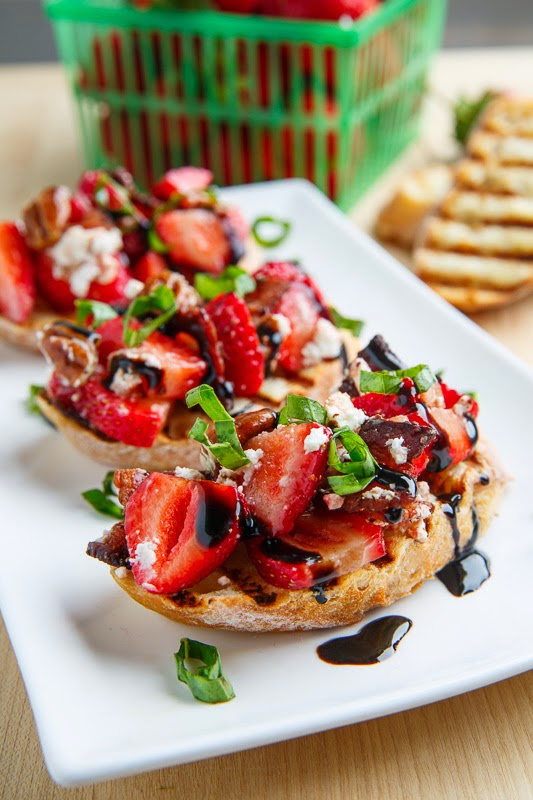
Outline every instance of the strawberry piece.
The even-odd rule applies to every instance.
[[[147,251],[147,244],[145,231],[141,229],[136,229],[131,231],[123,232],[122,236],[123,242],[123,250],[131,264],[138,262]]]
[[[259,0],[215,0],[216,7],[223,11],[234,13],[247,14],[253,13],[257,8],[259,4]]]
[[[128,445],[140,447],[150,447],[165,424],[169,409],[169,402],[156,402],[146,400],[134,401],[122,398],[105,387],[96,375],[79,387],[63,387],[56,376],[48,385],[48,391],[51,397],[59,402],[67,410],[73,410],[96,430],[113,439]]]
[[[236,395],[249,396],[257,393],[264,379],[265,371],[264,358],[257,332],[253,323],[250,312],[243,299],[231,293],[216,298],[206,305],[206,310],[215,326],[219,340],[222,346],[226,379],[233,382]]]
[[[69,283],[65,280],[54,277],[53,272],[53,261],[48,252],[44,251],[37,254],[35,275],[38,288],[41,295],[55,310],[67,312],[73,311],[76,298],[70,287]],[[94,281],[90,284],[86,297],[90,299],[112,304],[127,304],[129,301],[125,293],[126,287],[130,279],[129,272],[119,257],[115,256],[117,264],[117,271],[114,279],[105,284]]]
[[[70,209],[69,225],[80,224],[91,209],[91,205],[87,196],[80,192],[75,192],[70,199],[71,211]]]
[[[155,224],[156,231],[161,240],[169,247],[169,255],[172,261],[179,267],[188,267],[216,274],[220,273],[231,260],[232,254],[230,243],[228,237],[221,221],[212,211],[204,209],[184,209],[165,212],[158,217]]]
[[[152,188],[153,194],[160,199],[166,201],[171,199],[173,195],[182,195],[191,192],[198,192],[204,190],[212,184],[213,180],[213,173],[207,169],[188,166],[169,170],[163,176]]]
[[[469,435],[467,418],[459,415],[451,409],[431,408],[428,412],[429,419],[437,428],[440,434],[432,449],[432,459],[428,466],[428,471],[439,471],[462,461],[471,454],[475,441],[475,436],[471,439]]]
[[[454,389],[450,387],[444,382],[440,381],[440,387],[443,395],[446,408],[452,408],[462,395]]]
[[[325,299],[320,289],[312,278],[306,273],[296,264],[292,262],[268,262],[253,274],[256,279],[267,279],[290,283],[302,283],[311,289],[325,316],[329,317],[328,307]]]
[[[303,348],[313,339],[320,314],[320,310],[310,289],[303,284],[295,283],[285,291],[275,312],[281,314],[290,320],[291,330],[289,334],[282,342],[278,354],[278,363],[281,367],[289,372],[299,372],[304,366]]]
[[[96,328],[96,332],[100,335],[101,339],[98,343],[98,352],[100,363],[105,367],[109,355],[113,352],[126,347],[123,336],[123,321],[122,317],[118,316],[114,318],[106,321]],[[143,326],[138,320],[132,318],[129,324],[132,329],[137,329]]]
[[[332,435],[329,429],[315,423],[301,423],[278,428],[271,432],[264,432],[253,438],[247,444],[247,449],[262,450],[258,463],[247,468],[243,484],[243,491],[251,513],[270,533],[277,535],[291,531],[295,521],[309,504],[326,468],[328,453],[328,445]]]
[[[182,399],[189,390],[199,385],[207,369],[207,363],[192,350],[173,341],[170,337],[155,331],[138,347],[117,351],[111,358],[109,366],[110,376],[110,388],[117,391],[112,379],[118,369],[130,371],[141,378],[141,383],[133,386],[126,385],[123,391],[118,392],[123,396],[137,395],[139,391],[146,396],[158,397],[163,400]]]
[[[380,415],[387,418],[405,414],[414,407],[414,403],[406,404],[404,396],[396,394],[383,394],[370,392],[351,399],[355,407],[364,411],[366,415],[370,417]]]
[[[167,269],[167,264],[163,256],[157,253],[150,251],[148,251],[136,262],[132,269],[132,275],[135,279],[145,283],[150,279],[157,276]]]
[[[362,516],[339,511],[314,511],[304,514],[297,519],[293,530],[289,533],[269,539],[252,538],[247,541],[248,553],[260,575],[272,585],[291,590],[306,588],[335,576],[348,574],[381,557],[386,553],[381,527],[369,522]]]
[[[10,222],[1,222],[0,227],[0,312],[13,322],[19,324],[26,322],[30,316],[34,307],[36,294],[31,256],[30,252],[22,235],[15,224]]]
[[[240,535],[240,504],[236,490],[232,487],[202,480],[190,481],[169,474],[151,473],[130,497],[125,508],[125,533],[131,560],[133,575],[137,583],[150,592],[171,594],[189,587],[206,577],[224,562],[237,545]]]

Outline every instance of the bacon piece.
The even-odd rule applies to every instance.
[[[46,187],[39,195],[36,200],[24,209],[23,218],[26,228],[26,241],[29,247],[35,250],[42,250],[55,244],[60,238],[67,226],[71,211],[71,194],[69,189],[64,186]]]
[[[107,564],[114,567],[130,567],[129,553],[125,535],[124,524],[122,521],[116,523],[109,531],[105,531],[103,536],[99,539],[89,543],[87,547],[86,554]]]
[[[114,475],[114,483],[118,490],[118,498],[120,503],[125,506],[129,498],[133,493],[149,475],[148,471],[139,468],[135,469],[116,469]]]

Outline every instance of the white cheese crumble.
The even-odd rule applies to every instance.
[[[339,356],[341,348],[341,339],[339,331],[330,321],[323,318],[319,318],[316,328],[314,339],[306,344],[302,350],[303,362],[304,367],[314,366],[323,360],[335,358]]]
[[[223,467],[221,468],[217,477],[217,483],[232,486],[238,489],[238,485],[236,481],[237,475],[238,473],[232,470]]]
[[[323,427],[314,427],[304,440],[304,450],[305,454],[309,454],[318,450],[329,441],[329,436],[327,430]]]
[[[342,507],[344,503],[345,498],[334,493],[330,493],[323,496],[324,501],[329,510],[336,510]]]
[[[77,297],[86,297],[89,290],[90,284],[94,281],[103,284],[108,284],[116,277],[118,266],[117,258],[109,258],[122,249],[122,234],[118,228],[107,229],[103,227],[96,227],[87,229],[80,225],[75,225],[68,228],[57,243],[47,251],[51,257],[53,262],[52,273],[55,279],[67,281],[72,292]]]
[[[277,327],[277,330],[282,341],[288,337],[292,330],[290,321],[285,315],[277,313],[272,315],[271,318],[275,323]]]
[[[144,284],[140,281],[133,278],[130,278],[126,284],[124,290],[124,295],[129,299],[133,299],[144,288]]]
[[[189,480],[203,480],[205,476],[198,470],[180,466],[177,466],[174,471],[175,476],[183,478]]]
[[[265,452],[261,448],[253,449],[250,448],[244,451],[245,454],[251,463],[245,467],[243,471],[243,481],[242,485],[245,486],[249,483],[255,471],[258,467]]]
[[[357,431],[365,421],[367,417],[363,410],[354,407],[350,397],[347,393],[338,391],[332,394],[326,401],[325,405],[327,413],[328,421],[335,424],[340,427],[348,426],[352,431]]]
[[[135,552],[135,556],[131,563],[137,565],[147,573],[146,577],[154,575],[153,565],[155,562],[157,557],[155,552],[159,543],[159,539],[155,539],[151,541],[142,542],[137,545]]]
[[[230,578],[224,575],[221,575],[217,580],[217,582],[220,586],[225,587],[231,584],[231,582]]]
[[[120,579],[123,579],[127,577],[129,571],[126,567],[122,566],[117,568],[116,567],[115,573],[116,577]]]
[[[403,444],[404,440],[402,436],[393,438],[387,440],[385,444],[396,464],[403,464],[407,462],[408,452],[408,448]]]
[[[375,500],[383,499],[389,501],[395,499],[395,494],[393,491],[376,486],[364,492],[362,496],[364,499]]]
[[[428,535],[426,524],[424,520],[420,520],[414,528],[409,528],[409,533],[413,539],[419,542],[427,541]]]
[[[140,375],[133,372],[124,371],[121,367],[113,374],[113,379],[110,385],[110,389],[116,394],[122,397],[128,396],[138,385],[142,383],[142,379]]]

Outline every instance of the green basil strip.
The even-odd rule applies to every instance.
[[[174,293],[167,286],[157,286],[150,294],[137,297],[132,301],[125,314],[123,323],[124,339],[127,346],[138,346],[153,332],[171,318],[176,311],[176,305]],[[129,326],[132,317],[141,317],[146,314],[155,311],[161,311],[161,314],[136,331]]]
[[[266,248],[274,247],[282,243],[287,237],[291,228],[291,223],[287,221],[270,216],[263,216],[256,219],[253,224],[251,230],[252,234],[259,245]],[[278,226],[278,233],[268,238],[261,235],[260,228],[265,225],[271,225]]]
[[[279,413],[278,424],[286,425],[295,422],[316,422],[323,425],[327,424],[327,414],[326,410],[321,404],[314,400],[309,398],[297,395],[289,394],[286,399],[286,403]]]
[[[371,392],[383,394],[394,394],[398,392],[401,387],[402,380],[407,377],[412,378],[419,392],[426,392],[433,384],[437,380],[435,375],[429,366],[421,364],[414,367],[402,370],[390,371],[382,371],[370,372],[362,370],[360,376],[360,390],[362,393]]]
[[[42,413],[36,401],[36,398],[40,391],[44,389],[43,386],[31,384],[29,387],[28,395],[26,399],[26,406],[27,410],[31,413],[38,414]]]
[[[155,229],[154,224],[148,229],[147,240],[150,251],[151,250],[161,254],[165,254],[170,251],[170,247],[160,238]]]
[[[220,656],[217,647],[184,637],[180,642],[180,647],[177,653],[174,653],[178,680],[186,684],[195,698],[201,702],[215,704],[229,701],[235,697],[235,693],[231,684],[223,674]],[[200,662],[193,671],[186,666],[186,661],[191,659]]]
[[[94,510],[101,514],[119,519],[123,519],[124,516],[123,509],[109,497],[107,496],[105,492],[99,489],[89,489],[81,495]]]
[[[479,402],[479,393],[476,391],[468,391],[464,393],[466,394],[473,398],[474,401]]]
[[[374,479],[377,473],[377,463],[371,454],[367,445],[361,437],[346,426],[335,431],[329,446],[328,465],[342,475],[328,477],[328,482],[333,491],[341,496],[361,491]],[[347,451],[350,459],[349,461],[341,461],[337,450],[336,439],[340,440]]]
[[[127,191],[124,186],[113,179],[105,173],[102,173],[98,182],[98,187],[94,194],[94,201],[103,209],[115,213],[126,215],[131,215],[135,217],[137,212],[135,207],[131,201]],[[121,204],[120,208],[116,209],[110,209],[110,201],[108,187],[112,187],[116,194],[120,200]]]
[[[208,426],[206,422],[198,418],[189,432],[188,437],[200,442],[206,446],[223,466],[229,469],[237,469],[250,463],[244,452],[237,435],[234,420],[223,407],[212,387],[203,384],[187,392],[185,399],[188,408],[199,405],[207,416],[214,422],[216,442],[212,443],[206,433]]]
[[[196,273],[194,280],[194,285],[197,292],[204,300],[209,301],[222,294],[233,293],[240,297],[254,291],[256,287],[256,282],[254,278],[244,270],[236,266],[230,265],[218,276],[208,273]]]
[[[91,324],[91,328],[95,329],[105,322],[118,316],[115,310],[109,304],[97,301],[86,299],[75,300],[76,314],[76,321],[78,325],[85,326],[87,319],[92,316],[93,320]]]
[[[105,494],[109,496],[118,495],[118,491],[114,483],[114,470],[112,470],[107,472],[102,482],[102,487]]]
[[[455,123],[454,128],[455,138],[461,145],[465,145],[472,129],[478,120],[481,113],[486,107],[498,95],[490,90],[486,90],[478,99],[471,100],[461,95],[453,106],[454,120]]]
[[[329,307],[329,310],[333,323],[337,328],[349,330],[354,336],[358,336],[361,333],[365,323],[361,320],[353,319],[343,316],[333,307]]]

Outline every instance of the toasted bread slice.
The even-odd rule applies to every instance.
[[[198,414],[195,409],[190,411],[183,406],[176,407],[169,419],[165,434],[160,434],[151,448],[135,447],[112,440],[88,427],[78,418],[70,416],[58,407],[43,390],[37,395],[36,400],[44,417],[66,437],[74,447],[98,463],[114,468],[133,468],[138,467],[153,471],[162,471],[172,469],[179,465],[197,469],[202,469],[202,447],[196,442],[186,437]],[[334,361],[323,362],[304,371],[301,380],[272,379],[280,382],[281,390],[278,395],[269,397],[266,390],[261,397],[248,398],[247,403],[256,408],[267,407],[279,409],[288,393],[301,394],[323,403],[342,379],[344,367],[341,358]],[[354,358],[359,348],[358,340],[343,330],[342,338],[346,348],[348,359]]]
[[[0,337],[11,344],[33,351],[39,352],[37,333],[43,329],[48,324],[56,320],[60,317],[64,319],[71,319],[69,315],[61,315],[56,312],[41,310],[33,311],[30,321],[24,324],[16,324],[0,314]]]
[[[457,190],[452,190],[445,198],[440,206],[442,215],[459,221],[470,222],[492,222],[510,224],[533,225],[533,198],[517,196],[487,194]]]
[[[501,95],[488,105],[482,117],[482,127],[486,130],[504,136],[533,137],[533,99],[516,97],[509,95]]]
[[[419,588],[424,581],[431,578],[454,557],[454,543],[450,521],[445,515],[440,501],[435,500],[435,508],[428,524],[428,539],[422,543],[400,533],[388,533],[387,538],[387,556],[328,584],[325,589],[326,603],[318,604],[311,590],[288,591],[274,587],[263,580],[239,548],[221,568],[196,586],[172,596],[151,594],[136,584],[130,572],[124,568],[110,569],[118,585],[140,604],[179,623],[257,632],[302,630],[352,624],[357,622],[372,608],[388,605]],[[437,477],[438,493],[460,492],[462,496],[457,518],[461,547],[471,538],[474,507],[479,515],[481,532],[485,531],[498,506],[505,483],[505,477],[489,447],[481,442],[472,457]],[[486,486],[479,482],[482,472],[490,481]]]
[[[516,136],[503,137],[477,128],[469,138],[467,148],[470,155],[488,162],[495,162],[507,165],[522,165],[533,166],[533,139]]]
[[[432,217],[425,224],[425,246],[431,248],[483,255],[498,255],[519,258],[531,259],[533,264],[533,227],[490,225],[470,225],[465,223],[439,217]]]
[[[469,314],[498,308],[520,300],[530,292],[530,287],[523,287],[513,290],[484,289],[470,286],[455,286],[428,280],[427,284],[442,297],[457,308],[464,312]]]
[[[529,198],[533,197],[533,168],[517,166],[505,166],[466,159],[460,162],[456,170],[456,185],[463,188],[474,189],[483,192],[492,192],[498,194],[505,194],[518,195]]]
[[[425,216],[442,200],[453,184],[453,170],[451,166],[441,164],[437,164],[422,168],[406,176],[389,202],[381,211],[376,222],[376,235],[381,239],[398,245],[407,249],[412,247],[418,234],[420,225]]]
[[[424,280],[439,283],[502,290],[512,290],[520,288],[533,286],[533,261],[488,257],[429,249],[424,247],[416,250],[414,261],[417,274]]]

